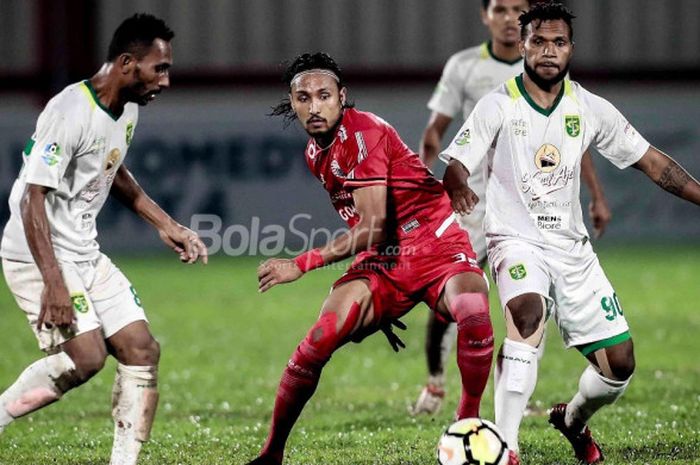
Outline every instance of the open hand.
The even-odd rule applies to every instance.
[[[258,291],[262,293],[279,284],[291,282],[296,280],[304,274],[292,259],[269,259],[262,263],[258,268],[257,272],[259,284]]]

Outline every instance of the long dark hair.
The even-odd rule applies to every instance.
[[[298,73],[310,70],[317,69],[328,70],[335,74],[338,78],[338,85],[339,89],[345,87],[343,75],[341,69],[332,57],[323,52],[318,52],[314,53],[305,53],[296,57],[287,66],[282,76],[282,80],[287,86],[288,90],[291,90],[291,83],[293,79]],[[289,98],[285,97],[275,106],[272,109],[268,116],[282,116],[285,121],[285,126],[290,124],[296,117]],[[342,108],[351,108],[355,104],[346,102]]]

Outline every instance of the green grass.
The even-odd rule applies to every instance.
[[[257,259],[213,258],[209,267],[185,267],[170,259],[118,259],[114,258],[139,291],[163,353],[160,374],[161,401],[151,441],[144,449],[141,464],[242,464],[255,456],[265,438],[277,383],[291,351],[315,319],[322,300],[339,271],[317,270],[291,285],[277,287],[263,296],[256,293],[255,270]],[[600,412],[590,424],[605,449],[608,464],[697,464],[700,447],[700,250],[699,246],[646,249],[642,247],[607,249],[600,253],[604,268],[616,288],[632,330],[637,356],[637,371],[628,392],[618,403]],[[427,309],[422,304],[404,319],[410,328],[404,335],[409,348],[396,356],[380,334],[341,350],[327,366],[318,391],[303,414],[289,441],[288,464],[433,464],[435,443],[444,427],[450,422],[459,390],[456,366],[448,367],[448,404],[436,418],[411,418],[406,413],[424,381],[423,333]],[[62,401],[10,425],[0,437],[0,465],[66,464],[93,465],[108,463],[111,444],[110,394],[115,365],[112,360],[94,380],[65,396]],[[23,317],[3,285],[0,294],[0,388],[8,387],[25,366],[41,355]],[[545,406],[571,398],[585,364],[579,353],[564,350],[555,327],[550,323],[547,348],[534,398]],[[541,417],[525,418],[521,432],[523,464],[575,464],[568,445]],[[504,326],[493,292],[492,313],[498,341],[502,338]],[[493,416],[492,385],[488,386],[481,413],[489,419]]]

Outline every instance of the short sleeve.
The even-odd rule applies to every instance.
[[[593,145],[600,153],[617,167],[623,169],[628,167],[639,161],[649,148],[650,144],[646,141],[614,106],[606,100],[597,96],[592,96],[591,105],[593,113],[596,117],[598,124],[593,141]]]
[[[474,103],[465,102],[465,94],[463,90],[464,79],[460,76],[457,56],[452,56],[445,65],[441,78],[428,104],[428,108],[431,110],[453,118],[461,112],[465,104],[473,105]]]
[[[30,148],[25,154],[25,163],[23,174],[25,182],[55,189],[59,186],[61,180],[72,157],[76,150],[80,133],[76,123],[70,120],[61,112],[47,108],[39,117],[35,133],[32,137]]]
[[[376,131],[359,131],[354,134],[357,143],[358,151],[358,162],[354,169],[349,173],[344,185],[345,188],[356,188],[377,185],[387,185],[389,170],[388,140],[385,132]]]
[[[496,138],[502,124],[502,114],[499,102],[494,94],[489,94],[478,101],[474,109],[448,147],[439,156],[441,160],[448,164],[451,159],[456,159],[468,169],[470,173],[474,173]]]

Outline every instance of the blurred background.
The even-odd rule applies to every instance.
[[[161,16],[175,32],[171,88],[143,110],[126,163],[146,190],[182,223],[189,224],[196,213],[221,217],[221,230],[233,226],[227,237],[229,249],[255,255],[253,234],[265,235],[265,225],[278,224],[289,233],[291,220],[299,231],[343,226],[322,189],[308,172],[302,155],[306,137],[302,129],[266,115],[287,91],[280,81],[282,62],[306,51],[326,50],[344,67],[350,95],[360,109],[376,112],[393,125],[415,151],[429,115],[426,105],[449,55],[487,40],[487,31],[480,21],[478,0],[0,0],[0,221],[5,222],[8,215],[6,200],[21,163],[21,151],[45,102],[67,84],[92,76],[103,61],[112,32],[123,19],[139,11]],[[680,161],[697,178],[700,174],[700,8],[696,0],[570,0],[565,3],[578,15],[574,23],[576,50],[570,76],[611,101],[648,140]],[[605,242],[696,242],[700,236],[700,216],[695,208],[667,195],[634,170],[619,171],[601,157],[594,158],[614,215]],[[101,243],[106,251],[142,251],[160,242],[145,224],[120,206],[109,202],[99,221]],[[297,234],[285,234],[284,242],[291,247],[306,246]],[[454,121],[444,140],[449,142],[461,123]]]

